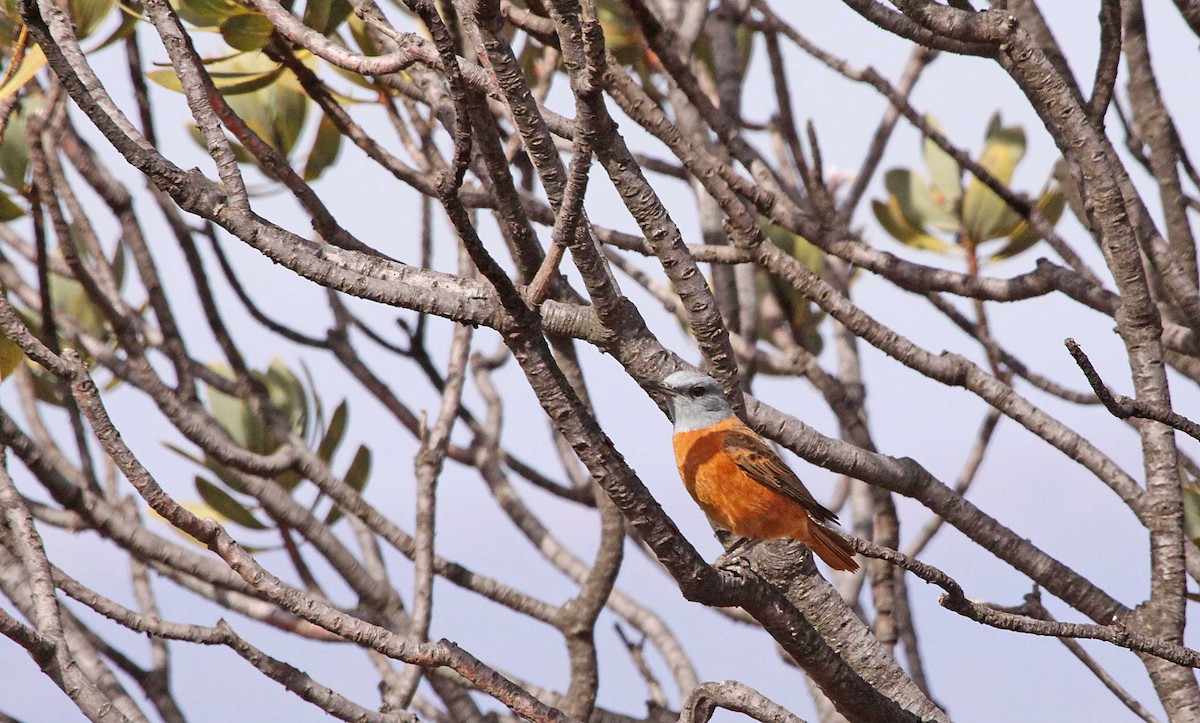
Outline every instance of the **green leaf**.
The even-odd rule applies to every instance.
[[[232,139],[228,139],[236,159],[240,163],[255,164],[256,160],[252,153],[243,146]],[[201,149],[207,150],[207,143],[202,133],[194,124],[187,127],[189,135]]]
[[[371,452],[366,446],[360,445],[351,464],[344,477],[345,483],[360,493],[365,487],[371,470]],[[342,510],[335,504],[330,510],[326,517],[325,524],[332,525],[342,517]]]
[[[283,72],[278,81],[256,93],[240,95],[229,98],[230,105],[253,131],[284,156],[290,155],[295,143],[301,132],[308,108],[309,99],[304,93],[296,90],[297,82],[291,72]]]
[[[188,5],[180,0],[168,0],[171,6],[182,21],[194,27],[206,30],[215,27],[217,20],[199,15],[191,10]]]
[[[238,398],[228,395],[214,388],[209,388],[207,392],[208,406],[213,417],[218,424],[239,447],[246,448],[250,446],[250,432],[248,427],[254,423],[244,402]]]
[[[273,114],[272,132],[267,137],[274,147],[285,156],[290,155],[302,131],[310,100],[306,94],[287,89],[282,83],[273,89],[271,107]],[[290,70],[287,75],[291,76]]]
[[[761,270],[756,276],[756,289],[760,300],[769,295],[774,299],[794,341],[813,354],[819,354],[824,343],[818,331],[818,326],[825,316],[809,299],[791,285]],[[759,334],[761,338],[772,340],[774,331],[767,323],[767,318],[760,318]]]
[[[985,142],[1001,129],[1002,125],[1001,115],[999,111],[994,111],[990,117],[986,126],[984,136]]]
[[[961,168],[955,159],[929,138],[924,138],[923,147],[925,162],[931,176],[932,190],[936,201],[947,208],[955,210],[962,196]],[[926,115],[925,119],[934,129],[944,134],[942,127],[934,116]]]
[[[1182,485],[1184,509],[1184,527],[1186,536],[1195,544],[1200,545],[1200,488],[1193,484]]]
[[[268,526],[259,521],[246,507],[224,490],[200,476],[195,476],[195,485],[200,497],[213,509],[221,514],[230,521],[250,529],[259,530],[266,530]]]
[[[219,511],[206,503],[200,502],[182,502],[178,505],[201,519],[213,520],[219,523],[224,523],[228,518]],[[149,512],[155,517],[170,525],[169,521],[152,508],[149,508]],[[193,539],[187,533],[175,528],[181,534],[190,539]]]
[[[139,14],[121,5],[117,5],[121,12],[121,22],[97,47],[87,52],[93,53],[108,47],[131,36],[134,32],[140,19]]]
[[[963,198],[962,216],[965,234],[978,243],[1010,235],[1021,219],[1000,197],[973,176]],[[1024,131],[1020,126],[1002,127],[998,114],[994,114],[990,120],[984,150],[978,163],[1005,186],[1010,184],[1016,167],[1025,154],[1026,142]]]
[[[894,169],[885,174],[885,187],[896,199],[902,213],[911,226],[922,230],[928,224],[945,231],[958,232],[961,228],[960,220],[946,206],[939,204],[926,181],[907,169]]]
[[[273,404],[285,415],[296,434],[302,437],[306,435],[308,424],[308,403],[304,388],[298,378],[278,359],[271,361],[266,374],[255,374],[263,383]]]
[[[773,223],[766,216],[758,216],[758,222],[765,235],[779,248],[795,258],[816,274],[822,274],[824,270],[824,256],[820,250],[805,238],[783,227]]]
[[[327,116],[323,115],[319,124],[315,139],[304,168],[303,177],[305,181],[311,181],[317,179],[336,159],[339,153],[342,139],[342,135],[331,119]]]
[[[978,178],[972,177],[963,199],[962,219],[964,233],[977,243],[1008,235],[1020,220],[1004,201],[993,191],[982,183]],[[1013,159],[1011,151],[1004,147],[998,146],[991,150],[989,158],[994,165],[1005,164],[1006,159]],[[1007,174],[1008,178],[996,177],[1006,185],[1012,174],[1010,169],[1016,163],[1011,163]]]
[[[989,239],[1003,238],[1016,232],[1023,220],[1020,214],[1006,203],[1000,217],[989,230]]]
[[[126,251],[124,241],[118,241],[114,250],[113,256],[110,262],[113,276],[118,289],[122,289],[124,285],[126,270]]]
[[[356,15],[351,15],[348,19],[348,25],[351,35],[362,54],[369,56],[376,56],[380,54],[380,47],[375,43],[367,29],[364,21]]]
[[[300,474],[292,470],[287,470],[277,475],[273,478],[274,482],[278,484],[289,493],[293,491],[298,484],[304,479]]]
[[[1001,127],[998,120],[998,115],[994,115],[985,144],[984,151],[979,161],[981,165],[1007,185],[1011,182],[1013,172],[1026,153],[1026,136],[1021,126]],[[993,156],[993,151],[1004,151]]]
[[[24,354],[20,347],[8,337],[0,335],[0,381],[6,380],[20,365],[24,358]]]
[[[29,165],[28,146],[25,120],[28,113],[41,105],[41,96],[22,99],[21,105],[10,115],[8,127],[0,144],[0,175],[5,183],[12,188],[20,190],[27,186],[26,179]]]
[[[182,93],[183,89],[182,84],[177,74],[172,70],[157,70],[145,72],[147,79],[162,87],[175,92]]]
[[[890,195],[887,203],[872,200],[872,207],[876,217],[887,232],[903,244],[916,248],[946,253],[951,249],[949,245],[927,233],[912,226],[904,216],[895,197]]]
[[[76,37],[80,39],[88,37],[110,13],[115,4],[115,0],[70,0],[70,13],[76,25]]]
[[[180,9],[195,17],[189,20],[195,24],[213,26],[219,25],[225,19],[238,14],[245,13],[245,8],[232,0],[183,0]]]
[[[61,390],[57,378],[47,372],[39,372],[35,371],[33,375],[35,397],[41,402],[58,407],[65,407],[65,402],[60,392]]]
[[[49,293],[54,310],[59,313],[73,317],[83,330],[99,338],[106,338],[108,334],[108,326],[103,314],[80,283],[74,278],[51,272],[48,277]],[[79,222],[73,220],[69,227],[70,241],[75,247],[76,253],[86,261],[89,257],[89,253],[83,241]],[[55,249],[51,254],[57,259],[62,260],[62,249]]]
[[[32,79],[47,63],[46,55],[37,43],[30,43],[18,67],[13,71],[11,76],[0,87],[0,100],[5,99],[18,91]],[[11,127],[8,132],[11,133]]]
[[[227,394],[211,386],[206,391],[209,411],[214,419],[225,431],[233,441],[243,448],[249,449],[252,435],[251,427],[257,424],[244,400]],[[209,364],[210,368],[218,374],[228,379],[233,379],[233,374],[228,368],[218,364]]]
[[[25,210],[12,201],[8,195],[0,190],[0,223],[6,223],[12,221],[25,215]]]
[[[96,336],[103,337],[107,334],[104,318],[88,296],[80,283],[74,279],[52,273],[48,277],[50,297],[54,308],[75,318],[82,329]]]
[[[0,47],[10,49],[14,46],[22,25],[17,0],[0,0]]]
[[[605,45],[622,65],[635,65],[646,62],[648,45],[632,13],[622,0],[599,0],[596,4],[596,13],[604,34]]]
[[[279,448],[279,442],[269,431],[267,427],[253,412],[245,400],[228,395],[213,387],[207,389],[208,408],[213,417],[235,443],[248,450],[260,454],[270,454]],[[274,360],[266,372],[252,372],[256,379],[263,384],[272,402],[285,416],[297,434],[303,436],[307,427],[307,401],[303,388],[293,374],[280,362]],[[294,472],[289,470],[274,477],[275,481],[290,489],[302,479]],[[232,380],[232,374],[225,366],[214,364],[210,367],[220,375]]]
[[[976,178],[972,178],[963,199],[963,233],[977,243],[1004,236],[1012,232],[1019,220],[1012,217],[1013,212],[999,196]]]
[[[348,404],[344,399],[335,409],[332,415],[328,426],[317,450],[318,457],[328,464],[337,448],[343,440],[348,421]]]
[[[223,525],[229,521],[222,513],[206,503],[200,502],[184,502],[179,504],[180,507],[190,512],[198,518],[211,520]],[[190,542],[203,547],[207,547],[206,543],[198,540],[185,531],[176,527],[160,515],[152,508],[148,508],[150,515],[162,521],[178,534]],[[247,553],[254,554],[264,551],[264,548],[242,544],[241,546]]]
[[[791,255],[799,261],[811,271],[818,275],[823,274],[825,269],[825,255],[821,250],[802,236],[793,233],[794,243]]]
[[[176,92],[184,92],[184,83],[179,78],[179,74],[174,71],[163,70],[161,71],[146,71],[146,78],[156,85],[160,85],[168,90],[172,90]]]
[[[369,477],[372,463],[372,455],[370,449],[364,445],[360,445],[344,478],[345,483],[360,493],[364,490]]]
[[[273,23],[260,13],[243,13],[231,16],[221,21],[219,28],[222,36],[227,44],[236,49],[244,51],[259,51],[268,44],[274,29]]]
[[[267,72],[210,72],[210,76],[216,88],[225,96],[234,96],[251,93],[265,88],[275,82],[284,70],[281,65]],[[182,84],[174,70],[149,71],[146,75],[151,81],[165,88],[179,93],[183,92]]]
[[[326,428],[325,415],[325,410],[322,399],[316,393],[316,382],[307,363],[301,358],[300,365],[303,376],[303,386],[307,394],[306,399],[311,399],[313,408],[306,413],[306,428],[313,427],[314,434],[313,439],[307,443],[310,445],[317,440],[315,434],[318,428],[323,432]]]
[[[221,483],[231,490],[245,494],[248,494],[239,476],[239,473],[221,464],[216,460],[205,458],[200,464],[213,473]]]
[[[821,336],[808,333],[813,330],[814,320],[811,302],[790,284],[784,283],[760,269],[754,276],[754,286],[761,306],[770,297],[778,309],[778,318],[774,315],[760,315],[757,329],[758,337],[776,343],[775,336],[780,330],[780,321],[785,323],[793,341],[813,352],[811,344],[815,339],[816,349],[820,350]],[[821,274],[825,268],[825,256],[805,238],[773,223],[766,216],[758,216],[758,225],[771,242],[816,274]]]
[[[303,23],[323,35],[330,35],[345,21],[350,14],[352,8],[347,0],[308,0],[305,9]]]
[[[1028,249],[1038,242],[1042,237],[1028,222],[1022,219],[1010,236],[1008,242],[999,250],[990,257],[989,261],[997,261],[1012,257]],[[1061,217],[1065,206],[1065,199],[1060,189],[1054,188],[1044,192],[1037,202],[1036,207],[1051,226],[1055,225]]]
[[[246,447],[249,451],[261,454],[269,454],[275,451],[279,446],[262,421],[252,413],[248,405],[245,406],[245,427],[247,439]]]

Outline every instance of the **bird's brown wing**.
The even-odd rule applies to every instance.
[[[803,506],[817,522],[838,521],[837,516],[830,510],[819,504],[795,474],[765,441],[751,430],[735,430],[725,432],[723,444],[724,450],[740,469],[757,482],[789,498]]]

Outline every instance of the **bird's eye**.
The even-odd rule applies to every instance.
[[[701,385],[697,385],[692,387],[689,391],[690,396],[697,399],[703,397],[705,393],[705,389]]]

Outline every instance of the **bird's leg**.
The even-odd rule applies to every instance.
[[[745,555],[763,540],[746,537],[739,537],[729,548],[714,561],[713,567],[720,569],[728,569],[732,570],[747,563]]]
[[[723,556],[743,555],[747,553],[763,540],[747,537],[739,537],[726,551]]]

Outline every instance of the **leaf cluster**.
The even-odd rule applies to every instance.
[[[924,159],[929,173],[928,180],[910,169],[892,169],[885,174],[886,200],[871,203],[875,216],[887,232],[902,243],[911,247],[943,253],[954,251],[955,244],[973,250],[981,244],[1002,239],[1007,241],[989,255],[990,260],[997,261],[1020,254],[1041,240],[1041,235],[997,193],[973,175],[963,188],[963,170],[958,161],[931,139],[923,140]],[[1003,126],[998,114],[994,114],[987,126],[983,151],[976,162],[1007,187],[1026,151],[1026,136],[1021,126]],[[1065,206],[1062,191],[1048,186],[1037,201],[1037,210],[1053,225],[1061,216]],[[938,233],[953,235],[954,243],[946,243]],[[936,118],[926,117],[931,126],[940,131]]]
[[[289,423],[293,432],[315,445],[317,456],[328,465],[343,441],[349,420],[349,408],[345,399],[337,405],[326,424],[321,418],[321,403],[314,390],[307,390],[296,375],[277,359],[271,362],[266,370],[252,372],[252,377],[264,389],[271,404]],[[189,509],[197,515],[222,522],[230,522],[249,529],[262,531],[277,528],[276,523],[261,521],[254,498],[248,490],[245,474],[207,456],[197,456],[175,445],[167,445],[170,449],[207,470],[215,479],[195,475],[194,484],[201,501],[190,503]],[[238,447],[260,455],[269,455],[280,448],[282,444],[244,398],[209,386],[205,394],[210,414]],[[342,477],[346,484],[360,492],[365,488],[371,469],[371,451],[364,445],[360,445]],[[294,495],[304,478],[293,469],[287,469],[268,479]],[[333,524],[341,518],[342,510],[332,504],[322,517],[325,524]],[[211,369],[232,382],[235,376],[226,366],[213,365]],[[318,495],[314,507],[322,500]]]

